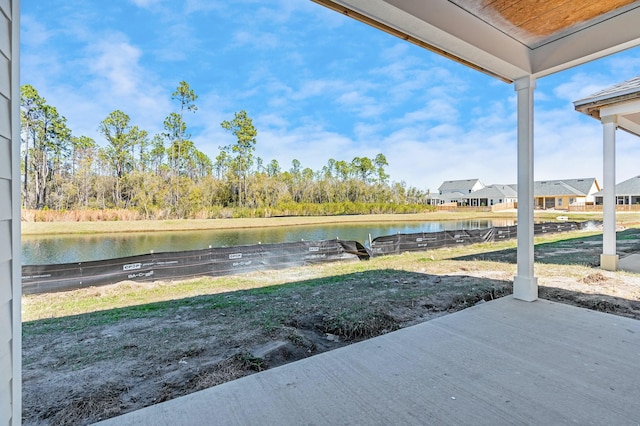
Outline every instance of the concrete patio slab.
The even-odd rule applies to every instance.
[[[105,421],[102,425],[477,425],[640,425],[640,321],[597,312],[543,300],[530,303],[518,301],[509,296],[414,326],[257,374]]]
[[[632,254],[620,259],[618,263],[618,269],[629,272],[640,273],[640,254]]]

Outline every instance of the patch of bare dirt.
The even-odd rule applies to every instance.
[[[131,308],[24,323],[23,353],[24,425],[53,425],[86,424],[174,398],[250,374],[310,356],[395,330],[510,293],[512,284],[507,280],[460,275],[437,275],[389,270],[359,273],[250,291],[241,291]]]
[[[596,273],[590,274],[581,279],[580,281],[585,284],[596,284],[604,282],[608,280],[609,279],[602,274],[602,273],[598,272]]]

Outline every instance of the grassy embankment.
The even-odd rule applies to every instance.
[[[184,231],[287,226],[346,223],[369,223],[392,222],[425,221],[461,220],[474,219],[516,219],[516,211],[504,212],[436,212],[412,214],[349,215],[343,216],[310,216],[234,219],[209,219],[163,220],[109,221],[79,222],[22,222],[22,235],[28,235],[85,234],[106,233],[116,233],[170,231]],[[575,213],[567,215],[571,221],[601,220],[601,213]],[[623,224],[632,223],[640,224],[640,213],[620,213],[617,220]],[[539,221],[555,221],[557,216],[568,214],[555,212],[537,212],[535,218]]]
[[[153,310],[161,308],[154,303],[199,296],[233,292],[239,290],[257,289],[289,283],[301,282],[308,287],[308,280],[333,282],[341,276],[363,273],[373,273],[392,270],[400,272],[439,274],[455,274],[462,270],[491,271],[501,274],[508,280],[515,272],[514,262],[478,260],[472,262],[456,260],[462,257],[497,251],[512,251],[516,246],[516,240],[495,243],[477,244],[469,246],[374,258],[367,262],[336,263],[297,268],[276,273],[270,272],[259,272],[227,277],[207,277],[179,282],[159,282],[151,284],[123,283],[114,285],[53,294],[27,296],[23,297],[23,320],[27,321],[45,318],[59,317],[118,308],[137,306],[134,311],[144,310],[143,305],[154,306]],[[571,265],[553,264],[535,270],[543,283],[546,278],[558,276],[569,277],[583,277],[594,271],[587,261],[579,259]],[[599,232],[574,232],[541,236],[536,238],[536,245],[548,243],[559,243],[596,236]],[[237,227],[258,226],[257,222],[276,221],[281,227],[289,224],[320,223],[306,218],[275,218],[258,220],[248,219],[234,223]],[[627,226],[637,226],[640,221],[640,215],[620,215],[620,221]],[[431,219],[437,215],[442,219],[481,217],[467,214],[454,215],[450,214],[425,215]],[[201,229],[188,226],[205,226],[201,224],[175,222],[169,223],[175,229]],[[375,216],[369,220],[407,220],[405,216],[385,218]],[[137,224],[142,226],[139,231],[153,229],[149,224]],[[117,223],[120,230],[126,229],[127,223]],[[340,219],[360,220],[364,217],[349,217]],[[425,220],[423,215],[417,215],[414,220]],[[571,220],[583,220],[586,218],[571,216]],[[316,218],[320,220],[329,220],[332,218]],[[80,224],[72,224],[83,229]],[[540,220],[550,219],[541,216]]]

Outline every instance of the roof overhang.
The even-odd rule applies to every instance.
[[[576,110],[598,120],[602,120],[608,117],[614,117],[618,127],[619,128],[640,137],[640,76],[630,80],[608,88],[588,97],[574,102],[574,106]]]
[[[517,2],[502,0],[312,0],[318,3],[391,34],[507,82],[512,82],[522,77],[533,76],[537,78],[640,45],[640,1],[624,0],[548,0],[544,2],[529,0]]]

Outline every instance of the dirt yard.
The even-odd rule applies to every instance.
[[[246,275],[241,279],[260,282],[263,286],[249,290],[227,291],[58,318],[49,318],[25,322],[23,326],[23,423],[27,425],[70,425],[87,424],[174,398],[247,375],[421,322],[509,294],[515,269],[515,248],[493,251],[485,245],[469,249],[461,255],[446,249],[378,258],[344,266],[345,274],[322,266]],[[604,272],[595,267],[601,248],[601,236],[578,237],[535,246],[541,297],[584,307],[640,319],[640,274]],[[122,283],[118,285],[85,290],[85,296],[107,299],[124,287],[144,286],[151,289],[175,284],[159,282],[151,284]],[[640,229],[630,229],[618,235],[621,254],[640,251]],[[27,312],[31,305],[44,296],[33,296],[23,302],[23,310]],[[68,303],[80,303],[70,293]]]

